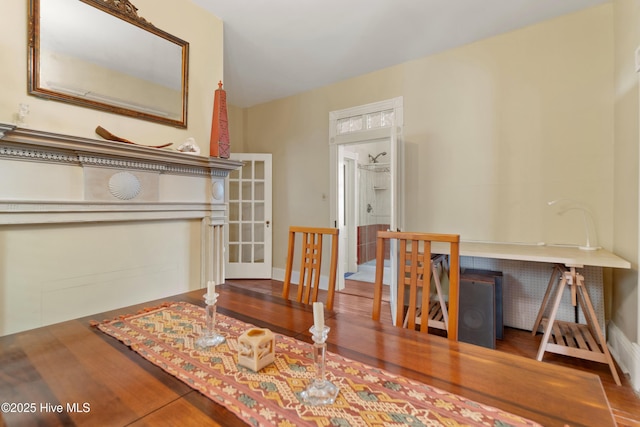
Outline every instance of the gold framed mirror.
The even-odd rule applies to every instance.
[[[34,96],[106,111],[183,128],[187,128],[187,111],[189,43],[157,28],[137,14],[137,9],[127,0],[29,0],[28,93]]]

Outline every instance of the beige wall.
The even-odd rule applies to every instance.
[[[44,100],[27,95],[27,24],[28,0],[5,0],[2,4],[3,23],[0,27],[0,80],[3,84],[0,100],[0,122],[12,123],[20,102],[30,105],[28,120],[29,128],[91,138],[99,138],[95,133],[96,126],[100,125],[119,136],[142,144],[153,145],[170,142],[179,144],[189,137],[194,137],[204,152],[208,153],[209,138],[213,104],[213,95],[219,80],[223,80],[223,23],[216,17],[187,0],[172,2],[159,2],[152,0],[138,0],[134,2],[141,16],[159,28],[190,43],[188,118],[188,129],[181,129],[53,101]]]
[[[613,275],[613,286],[611,304],[611,317],[616,326],[633,342],[638,342],[638,222],[639,218],[638,207],[638,170],[639,116],[638,76],[635,71],[634,56],[635,49],[640,45],[640,2],[633,0],[615,0],[614,6],[615,50],[615,166],[613,171],[614,181],[613,193],[614,197],[614,251],[632,263],[632,271],[614,270]]]
[[[244,118],[246,114],[246,109],[245,109],[228,104],[227,112],[228,114],[228,122],[229,136],[232,148],[232,152],[247,152],[244,145]]]
[[[580,200],[594,212],[600,245],[613,249],[613,11],[610,3],[544,23],[273,102],[249,108],[244,113],[244,148],[250,152],[272,152],[274,165],[274,267],[282,268],[286,249],[286,228],[291,224],[329,225],[329,202],[322,197],[329,192],[328,112],[403,95],[406,151],[406,229],[439,232],[459,232],[463,239],[584,244],[584,231],[578,211],[559,216],[545,202],[562,197]]]

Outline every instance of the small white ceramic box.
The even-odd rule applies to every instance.
[[[257,372],[269,364],[274,362],[275,358],[275,342],[274,335],[270,330],[262,328],[251,328],[244,332],[238,339],[238,364]]]

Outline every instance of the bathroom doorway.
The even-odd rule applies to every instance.
[[[403,160],[402,129],[403,119],[402,96],[394,99],[336,111],[330,112],[330,209],[332,226],[339,228],[340,236],[338,260],[337,289],[344,290],[345,276],[358,280],[373,282],[375,270],[375,243],[377,230],[400,230],[403,226],[403,173]],[[389,247],[387,251],[386,273],[393,319],[395,319],[395,306],[397,259],[395,247]]]
[[[375,277],[376,238],[377,231],[391,229],[391,188],[390,141],[387,137],[381,140],[350,144],[344,147],[345,158],[354,159],[352,163],[345,162],[349,167],[345,169],[344,192],[345,196],[345,216],[353,220],[345,222],[348,244],[346,248],[346,262],[344,275],[346,279],[374,283]],[[390,264],[389,253],[385,257],[385,283],[388,283]]]

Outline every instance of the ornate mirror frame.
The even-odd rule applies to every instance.
[[[137,14],[137,8],[127,0],[55,0],[29,0],[28,70],[28,94],[38,97],[73,104],[182,128],[187,128],[189,43],[159,29]],[[146,56],[139,68],[146,67],[144,78],[137,74],[138,69],[134,65],[137,59]],[[88,45],[101,34],[107,37],[98,45]],[[88,53],[92,58],[70,53],[72,49]],[[76,26],[78,33],[63,35],[71,28]],[[147,46],[136,46],[139,40],[150,44]],[[123,35],[126,40],[117,41],[117,35]],[[53,50],[57,43],[57,48],[63,47],[64,52]],[[137,48],[139,54],[131,53],[130,48]],[[162,75],[167,69],[171,71],[168,76]],[[110,28],[101,27],[100,23],[108,24]],[[99,23],[89,22],[96,17]],[[50,15],[43,17],[43,11]],[[91,16],[79,16],[85,13]]]

